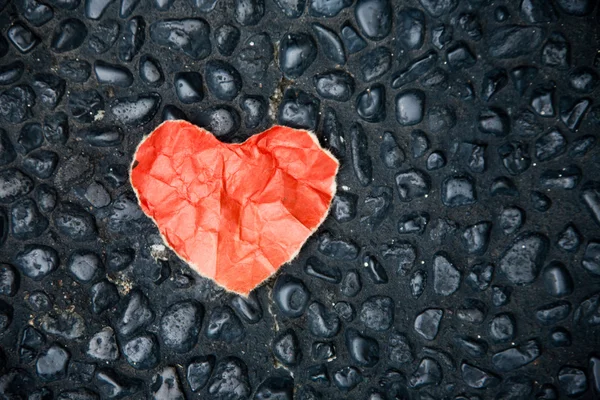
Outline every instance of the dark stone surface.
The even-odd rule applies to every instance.
[[[600,195],[598,130],[600,126],[598,32],[600,9],[592,0],[417,0],[409,2],[371,0],[0,0],[0,217],[0,398],[37,400],[154,399],[455,399],[591,399],[600,392],[600,362],[596,338],[600,332]],[[311,130],[342,163],[329,216],[294,259],[247,298],[228,293],[193,272],[163,244],[156,228],[137,205],[128,177],[131,158],[140,140],[165,119],[186,119],[210,129],[221,140],[238,143],[276,123]]]

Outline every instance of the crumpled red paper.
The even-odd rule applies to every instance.
[[[335,178],[339,165],[337,160],[320,146],[314,135],[307,131],[280,126],[275,126],[250,138],[242,144],[228,144],[221,142],[209,132],[186,121],[165,121],[141,142],[135,154],[131,172],[131,181],[142,209],[156,224],[166,243],[200,275],[212,279],[227,290],[246,295],[285,264],[296,256],[303,244],[325,218],[336,189]]]

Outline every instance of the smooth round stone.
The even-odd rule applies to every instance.
[[[58,267],[59,261],[58,255],[56,251],[48,246],[40,245],[27,245],[24,250],[18,253],[15,259],[15,266],[26,276],[34,280],[41,280],[52,272]]]
[[[194,302],[190,301],[183,301],[172,305],[166,310],[161,319],[160,324],[160,336],[165,346],[179,353],[183,353],[188,351],[196,344],[202,321],[203,313],[201,306]]]
[[[245,26],[250,26],[255,25],[259,23],[263,16],[265,11],[265,7],[264,0],[235,0],[235,4],[234,15],[236,20],[240,25]]]
[[[86,37],[88,32],[86,26],[80,19],[70,18],[60,22],[56,29],[52,38],[51,47],[56,53],[62,53],[76,49],[81,46]]]
[[[310,294],[302,281],[292,276],[283,274],[276,281],[273,291],[273,298],[279,309],[283,315],[289,318],[297,318],[304,314],[310,298]]]
[[[133,74],[125,67],[114,64],[110,64],[100,60],[97,60],[94,65],[94,71],[97,79],[100,84],[104,84],[113,85],[121,87],[130,87],[133,83]]]
[[[145,370],[153,368],[158,364],[160,355],[159,352],[158,344],[154,335],[148,334],[136,337],[124,343],[122,347],[122,350],[126,360],[134,368],[140,370]]]
[[[149,85],[154,86],[160,86],[164,81],[164,75],[162,70],[159,61],[148,55],[143,55],[139,61],[139,74],[142,81]]]
[[[56,343],[49,348],[41,353],[40,354],[36,362],[36,372],[41,379],[45,381],[54,381],[65,377],[70,357],[70,353],[61,346]]]
[[[326,72],[315,75],[313,79],[317,93],[324,98],[342,102],[348,101],[354,92],[355,85],[353,77],[346,72],[334,70],[332,71]]]
[[[268,111],[268,106],[266,100],[261,96],[245,96],[240,99],[240,107],[244,114],[244,121],[246,128],[251,129],[258,127],[263,120],[266,116]]]
[[[232,107],[225,105],[212,107],[203,111],[197,118],[198,125],[207,129],[217,137],[229,137],[235,133],[240,127],[240,117],[238,112]]]
[[[359,331],[353,328],[348,328],[345,333],[345,342],[351,359],[359,365],[365,367],[374,367],[379,361],[379,343],[374,339],[360,334]]]
[[[0,85],[9,85],[18,81],[21,77],[24,71],[25,65],[20,61],[15,61],[8,64],[0,66]]]
[[[228,24],[224,24],[217,28],[214,33],[214,38],[218,49],[221,54],[225,56],[230,56],[235,49],[239,41],[241,35],[240,30],[236,27],[232,25]]]
[[[552,262],[544,269],[542,274],[546,291],[550,295],[556,297],[563,297],[572,293],[574,289],[574,284],[571,276],[567,268],[562,263],[556,262]]]
[[[281,40],[279,48],[279,67],[286,77],[292,79],[300,77],[314,61],[317,55],[317,47],[313,38],[309,35],[305,33],[286,33]]]
[[[156,93],[147,93],[131,97],[119,98],[113,101],[110,107],[110,111],[115,120],[123,124],[130,126],[141,126],[151,121],[158,111],[161,101],[161,97]]]
[[[346,64],[346,55],[344,47],[340,38],[336,32],[318,23],[313,23],[312,27],[320,47],[324,53],[326,57],[337,64],[342,65]]]
[[[170,104],[166,104],[168,105],[165,105],[161,114],[161,118],[163,121],[170,120],[187,120],[187,116],[186,115],[182,110],[175,106]]]
[[[385,95],[385,89],[383,85],[379,84],[375,84],[358,95],[356,101],[356,110],[358,115],[364,120],[368,122],[374,123],[383,121],[386,117],[385,104],[386,100]]]
[[[175,74],[174,82],[176,94],[180,101],[185,104],[191,104],[199,102],[204,98],[202,76],[196,72],[179,72]]]
[[[415,89],[405,91],[401,92],[395,97],[396,113],[396,119],[400,125],[407,126],[415,125],[419,123],[423,120],[425,109],[425,95],[422,91]]]
[[[90,282],[104,268],[102,262],[98,256],[98,255],[92,252],[82,251],[72,253],[68,261],[68,270],[74,275],[76,279],[83,283]]]
[[[242,79],[238,71],[231,65],[223,61],[215,60],[211,60],[206,63],[205,68],[205,74],[206,84],[210,92],[218,99],[226,101],[231,101],[238,95],[242,87]]]
[[[31,51],[41,42],[39,37],[31,30],[27,26],[20,22],[15,22],[7,31],[7,37],[11,42],[18,50],[20,52],[24,54],[28,53]]]
[[[392,25],[392,8],[389,0],[358,0],[355,6],[355,17],[359,28],[364,35],[368,38],[376,41],[381,40],[388,36],[391,31]]]

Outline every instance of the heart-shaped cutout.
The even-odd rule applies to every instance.
[[[245,295],[277,271],[281,266],[295,257],[308,237],[315,231],[325,218],[336,189],[335,180],[339,163],[330,153],[322,148],[313,134],[307,131],[280,126],[275,126],[239,144],[224,144],[209,132],[186,121],[178,120],[164,122],[140,143],[135,154],[130,175],[132,185],[142,209],[156,224],[165,242],[200,275],[211,279],[228,290]]]

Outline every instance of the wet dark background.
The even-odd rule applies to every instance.
[[[394,2],[383,0],[0,0],[0,347],[0,394],[6,399],[197,398],[366,399],[517,399],[596,398],[600,390],[600,189],[597,132],[600,122],[598,101],[600,12],[594,0],[517,1],[429,0]],[[276,123],[313,130],[342,162],[332,213],[294,261],[245,300],[225,292],[196,275],[164,247],[155,227],[140,211],[128,180],[128,168],[138,142],[165,118],[184,118],[206,127],[224,141],[240,141]]]

